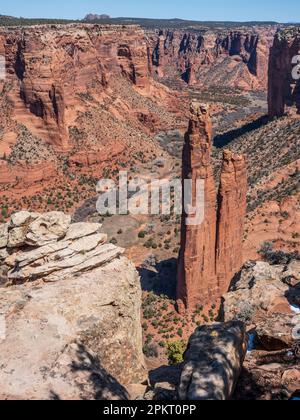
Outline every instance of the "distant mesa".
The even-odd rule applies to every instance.
[[[100,20],[104,20],[112,18],[109,15],[105,14],[100,14],[102,15],[96,14],[94,14],[90,13],[85,16],[84,21],[89,22]]]

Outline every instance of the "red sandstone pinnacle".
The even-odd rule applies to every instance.
[[[183,214],[182,221],[181,249],[179,262],[178,275],[177,298],[179,311],[183,313],[185,309],[195,308],[197,304],[201,305],[209,303],[212,299],[215,287],[217,284],[215,269],[215,251],[216,221],[216,212],[215,208],[216,198],[215,184],[211,162],[212,134],[212,126],[209,112],[209,108],[198,103],[193,103],[191,107],[191,115],[188,130],[185,137],[185,143],[183,153],[183,168],[182,175],[183,179],[193,179],[193,199],[196,198],[195,184],[197,179],[204,180],[205,195],[204,220],[202,224],[193,226],[191,225],[186,225],[186,213]]]
[[[220,295],[222,295],[228,291],[231,281],[234,276],[240,269],[243,263],[242,249],[244,230],[244,225],[246,214],[247,174],[245,157],[233,154],[230,150],[224,151],[219,193],[218,196],[218,213],[217,220],[216,269],[218,277],[218,284]]]
[[[196,199],[196,180],[204,180],[204,221],[198,225],[186,225],[186,215],[183,211],[182,224],[181,247],[178,270],[177,299],[179,312],[191,311],[200,306],[210,305],[220,298],[228,289],[233,276],[238,272],[242,265],[242,246],[246,208],[247,179],[245,158],[234,154],[229,151],[224,151],[220,188],[217,201],[213,170],[211,162],[212,134],[212,126],[208,107],[197,103],[192,103],[189,127],[185,137],[185,143],[183,153],[183,168],[182,175],[183,179],[193,179],[193,206]]]

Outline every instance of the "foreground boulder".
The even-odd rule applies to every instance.
[[[179,396],[180,400],[227,400],[231,398],[241,371],[247,348],[247,339],[244,325],[240,322],[230,322],[228,323],[199,327],[191,337],[189,343],[188,348],[185,354],[185,359],[179,387]]]
[[[6,287],[1,287],[0,318],[2,328],[0,338],[0,399],[128,399],[126,385],[144,380],[145,375],[144,362],[142,351],[142,331],[140,321],[141,293],[139,277],[135,267],[122,255],[123,250],[111,244],[105,244],[106,236],[99,232],[101,224],[69,224],[62,214],[58,215],[58,225],[53,224],[54,214],[30,216],[22,226],[26,232],[35,232],[35,246],[26,245],[19,249],[2,248],[7,254],[2,264],[8,267],[6,271]],[[24,223],[24,214],[13,217],[16,222]],[[10,220],[8,232],[16,227]],[[48,221],[42,226],[37,220]],[[41,227],[41,238],[36,234]]]

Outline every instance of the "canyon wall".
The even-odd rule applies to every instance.
[[[295,110],[300,114],[300,72],[298,64],[300,60],[293,62],[294,57],[299,56],[300,50],[300,28],[291,27],[281,31],[275,36],[273,45],[270,50],[269,71],[269,95],[268,99],[269,103],[269,113],[270,117],[278,117],[283,115],[288,109]]]
[[[6,62],[7,78],[6,82],[9,86],[9,92],[8,96],[12,104],[15,117],[18,122],[24,122],[29,129],[37,136],[50,143],[57,149],[66,150],[71,147],[68,132],[68,127],[75,107],[80,105],[80,96],[87,96],[94,92],[99,94],[109,87],[111,75],[122,75],[138,87],[143,89],[147,87],[149,71],[148,64],[148,50],[144,33],[139,27],[130,26],[68,25],[53,25],[51,26],[41,26],[19,29],[0,29],[0,51],[5,54]]]
[[[177,298],[179,312],[194,310],[198,307],[208,305],[218,300],[228,289],[233,276],[239,271],[243,263],[242,248],[246,210],[246,200],[247,186],[246,163],[243,156],[235,155],[228,151],[224,151],[223,164],[219,192],[217,197],[211,159],[212,139],[212,126],[208,107],[193,102],[191,108],[191,116],[188,130],[185,137],[185,143],[183,153],[183,169],[182,174],[184,191],[187,192],[183,180],[191,178],[193,186],[192,201],[193,207],[198,199],[196,192],[196,180],[202,180],[204,184],[204,221],[195,225],[186,224],[187,214],[184,209],[182,220],[181,247],[178,269]]]
[[[148,32],[151,47],[153,70],[157,72],[158,77],[167,80],[178,76],[190,85],[197,85],[206,87],[216,85],[246,89],[266,90],[268,74],[268,50],[271,45],[276,28],[272,26],[252,29],[243,29],[235,31],[221,29],[216,31],[200,30],[158,30]]]

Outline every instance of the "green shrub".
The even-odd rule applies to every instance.
[[[182,340],[171,343],[167,343],[167,353],[170,366],[171,365],[175,365],[183,362],[183,356],[186,349],[187,345],[186,341]]]

